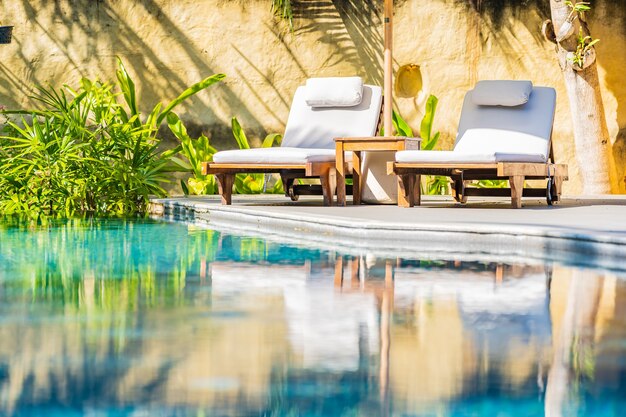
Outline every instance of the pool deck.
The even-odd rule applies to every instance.
[[[490,255],[512,259],[543,258],[559,259],[569,263],[626,269],[626,195],[606,196],[564,197],[559,205],[548,207],[542,199],[524,199],[524,207],[518,210],[510,209],[510,198],[473,198],[465,205],[456,204],[450,197],[425,196],[422,206],[411,208],[402,208],[386,205],[368,205],[340,207],[322,207],[320,197],[303,197],[296,204],[283,196],[242,196],[234,195],[232,206],[221,206],[218,196],[180,197],[153,200],[152,212],[156,216],[208,225],[212,228],[243,234],[273,238],[300,244],[306,244],[352,252],[371,252],[386,256],[410,256],[417,252],[435,258],[446,252],[474,258],[478,255]]]

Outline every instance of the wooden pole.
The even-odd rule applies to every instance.
[[[385,0],[384,7],[384,130],[385,136],[393,136],[392,110],[393,68],[392,54],[393,44],[393,0]]]

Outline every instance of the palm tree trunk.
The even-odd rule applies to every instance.
[[[589,34],[587,25],[578,18],[575,22],[576,29],[573,35],[557,44],[557,55],[564,77],[572,115],[576,153],[583,182],[583,193],[588,194],[600,194],[609,193],[616,188],[616,179],[615,168],[613,164],[612,151],[600,88],[597,66],[595,62],[584,70],[580,71],[575,70],[573,64],[567,58],[568,51],[576,51],[578,28],[581,24],[585,35]],[[553,30],[558,33],[570,13],[570,9],[563,0],[550,0]],[[557,41],[552,37],[553,42]]]
[[[604,277],[585,271],[577,270],[573,272],[568,295],[566,307],[560,329],[553,328],[554,339],[553,344],[553,361],[548,374],[545,398],[544,411],[546,417],[563,417],[566,413],[567,404],[572,404],[570,397],[572,381],[580,379],[582,374],[586,371],[585,366],[586,361],[595,361],[593,354],[593,343],[595,335],[595,325],[602,295]],[[573,364],[573,358],[577,358],[577,362]]]

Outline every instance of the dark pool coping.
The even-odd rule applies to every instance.
[[[510,210],[506,199],[478,199],[464,207],[456,205],[447,197],[428,197],[421,207],[404,209],[393,206],[322,207],[317,198],[303,198],[299,203],[290,203],[281,196],[238,196],[232,206],[222,206],[216,196],[201,197],[180,197],[152,200],[153,215],[205,225],[216,229],[339,250],[349,253],[369,253],[380,256],[439,258],[449,253],[459,257],[521,261],[550,259],[569,264],[626,270],[626,196],[573,197],[564,199],[560,206],[550,209],[540,200],[528,200],[522,210]]]

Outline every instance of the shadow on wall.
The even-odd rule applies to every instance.
[[[456,0],[454,1],[467,4],[479,13],[483,17],[487,17],[493,22],[495,29],[500,30],[506,26],[507,11],[513,11],[513,16],[517,17],[523,10],[534,9],[538,10],[542,16],[549,16],[550,10],[549,1],[543,0],[526,0],[522,1],[518,0]]]
[[[102,0],[58,0],[53,2],[44,0],[17,0],[9,5],[5,2],[0,3],[2,17],[23,19],[22,28],[14,35],[14,44],[3,50],[14,53],[10,61],[21,64],[12,66],[0,61],[0,97],[9,108],[18,105],[34,85],[63,82],[76,83],[81,75],[113,74],[116,54],[121,56],[141,87],[142,104],[147,107],[174,97],[195,80],[216,72],[207,53],[183,22],[176,21],[171,11],[175,9],[170,3],[160,0],[139,0],[127,3],[132,10],[122,15],[119,11],[121,2],[109,2]],[[292,93],[280,83],[285,77],[298,80],[317,75],[327,69],[330,75],[337,64],[347,62],[371,83],[382,84],[382,0],[299,0],[294,3],[295,33],[286,35],[268,19],[263,42],[276,41],[277,59],[258,63],[242,44],[232,45],[239,58],[227,75],[229,79],[206,93],[191,98],[185,107],[184,116],[187,121],[203,121],[190,129],[191,136],[196,136],[204,129],[210,129],[213,142],[219,148],[234,147],[227,119],[236,114],[253,136],[263,136],[268,124],[279,126],[283,124]],[[606,73],[606,83],[618,102],[617,116],[620,133],[614,148],[617,161],[626,161],[626,86],[622,81],[626,58],[623,53],[626,34],[626,0],[594,0],[594,13],[589,17],[595,36],[604,40],[598,45],[600,62]],[[540,0],[439,0],[446,3],[463,4],[493,28],[489,35],[502,44],[511,42],[511,19],[521,19],[537,37],[537,42],[542,42],[536,15],[526,23],[529,11],[537,10],[541,18],[549,17],[549,2]],[[319,44],[332,49],[326,61],[312,68],[295,52],[300,37],[317,38]],[[216,9],[209,12],[214,14],[238,6],[245,12],[248,2],[216,2]],[[171,63],[178,61],[189,62],[189,77],[174,70]],[[145,26],[157,26],[147,32],[128,16],[141,16],[149,20]],[[286,68],[289,73],[279,73],[277,66],[281,58],[293,63]],[[260,82],[273,98],[271,103],[257,91]],[[419,0],[395,0],[396,10]],[[484,44],[486,33],[476,33],[478,42]],[[245,101],[240,98],[244,89],[252,98]],[[618,163],[621,177],[625,175],[623,163]],[[253,108],[258,102],[261,112],[254,113]],[[63,74],[63,78],[56,80],[51,74]],[[238,80],[236,84],[228,84],[230,79]],[[92,56],[95,50],[99,51],[99,57]],[[511,44],[509,48],[515,49],[520,46]],[[19,33],[30,33],[29,38]]]
[[[113,79],[116,55],[121,57],[137,83],[143,111],[150,110],[155,103],[173,98],[195,81],[221,70],[213,67],[209,56],[182,22],[176,21],[172,11],[183,7],[156,0],[141,0],[129,3],[130,9],[120,14],[120,4],[97,0],[57,1],[53,2],[20,0],[9,8],[16,19],[24,20],[21,32],[30,36],[16,36],[13,61],[21,64],[12,66],[0,62],[0,77],[5,81],[0,86],[0,94],[8,107],[22,106],[35,85],[75,83],[83,76],[92,77],[105,74]],[[235,115],[246,124],[253,136],[264,136],[268,119],[259,117],[242,98],[241,86],[254,93],[260,80],[278,98],[271,104],[267,104],[267,97],[255,97],[274,125],[282,126],[293,92],[281,89],[277,79],[291,78],[306,79],[310,71],[291,49],[300,36],[309,33],[320,36],[320,42],[338,49],[319,68],[331,68],[339,62],[348,62],[372,83],[382,83],[381,19],[378,0],[303,0],[295,4],[294,16],[302,25],[293,36],[282,33],[279,25],[266,24],[267,30],[284,49],[278,53],[294,64],[289,67],[296,75],[276,74],[277,70],[266,63],[254,62],[254,57],[233,45],[240,56],[226,81],[210,90],[208,100],[205,94],[193,97],[184,106],[184,118],[189,121],[201,120],[211,131],[218,147],[234,147],[228,124],[231,115]],[[173,69],[176,61],[191,62],[186,71],[190,76]],[[218,2],[217,8],[233,8]],[[246,14],[246,5],[236,4]],[[191,136],[201,132],[190,129]],[[6,16],[8,8],[5,4],[3,11]],[[145,25],[139,26],[143,17]]]
[[[198,75],[197,80],[188,81],[171,69],[170,64],[164,61],[162,38],[140,36],[134,22],[130,22],[104,0],[80,0],[69,3],[61,2],[36,2],[21,0],[21,6],[12,6],[26,17],[25,31],[40,32],[55,46],[51,50],[39,51],[36,45],[25,45],[26,39],[16,38],[16,55],[26,69],[22,74],[0,63],[0,77],[9,82],[0,85],[0,95],[7,97],[29,96],[34,86],[65,82],[73,85],[83,76],[91,77],[106,74],[113,78],[116,55],[121,57],[139,86],[143,111],[149,110],[159,101],[167,101],[174,98],[187,87],[202,78],[218,72],[208,64],[202,50],[196,47],[191,38],[172,21],[155,0],[142,0],[135,3],[136,13],[148,13],[167,35],[167,42],[175,42],[176,54],[183,54],[194,66],[187,72]],[[227,84],[222,83],[210,91],[212,101],[230,107],[225,112],[236,113],[261,124]],[[187,104],[185,110],[188,118],[209,120],[210,125],[220,131],[230,130],[214,111],[199,96],[193,96]],[[64,79],[40,79],[43,67],[54,65],[63,70],[56,72],[65,74]],[[100,51],[101,55],[93,60],[93,51]],[[16,101],[9,99],[8,106],[17,105]]]
[[[541,44],[544,40],[540,30],[541,22],[550,15],[549,1],[539,0],[526,0],[522,2],[518,0],[454,0],[458,3],[463,3],[469,10],[475,13],[476,24],[469,27],[467,35],[468,49],[471,49],[471,41],[479,42],[478,49],[482,49],[490,40],[499,46],[505,54],[509,51],[517,51],[528,46],[515,36],[514,22],[522,22],[534,38],[537,44]],[[531,60],[517,60],[513,62],[506,60],[509,71],[513,73],[521,69],[526,72],[535,72]],[[470,66],[477,66],[480,55],[473,60],[470,60]],[[490,29],[487,31],[481,31],[480,22]],[[479,78],[473,77],[472,84],[476,82]]]
[[[381,2],[377,0],[303,0],[296,3],[294,13],[295,19],[305,19],[308,24],[296,29],[296,36],[306,33],[320,33],[319,42],[338,47],[338,54],[329,62],[324,63],[324,66],[331,66],[343,61],[349,62],[356,68],[363,68],[366,81],[370,83],[382,85],[383,80],[382,57],[382,48],[383,42],[382,31],[382,11],[379,10]]]

